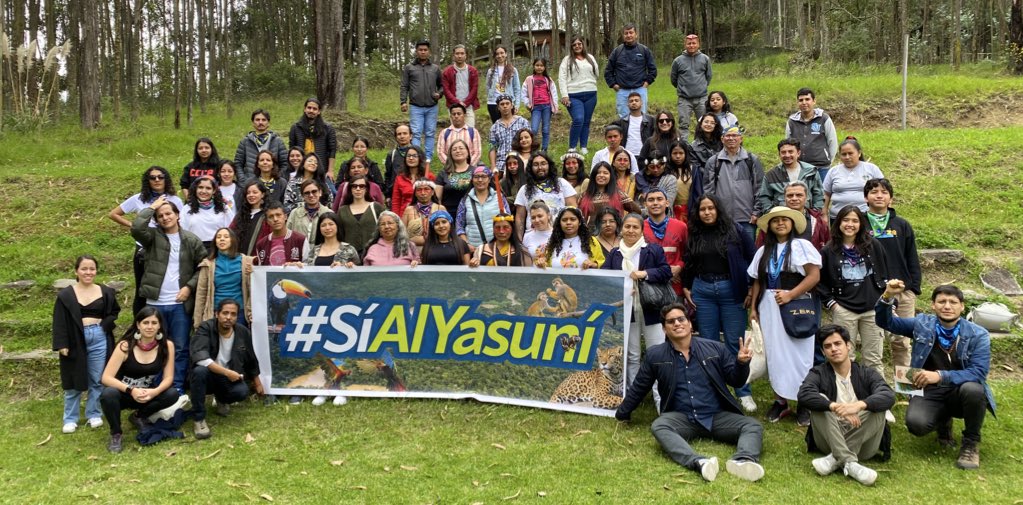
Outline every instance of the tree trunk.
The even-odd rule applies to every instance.
[[[79,55],[77,68],[78,79],[80,124],[82,128],[91,129],[98,127],[101,122],[101,93],[99,75],[99,12],[97,0],[77,0],[74,4],[78,4],[78,16],[80,23],[80,39],[77,45]]]
[[[551,0],[550,4],[551,14],[551,38],[548,46],[549,54],[547,59],[549,60],[548,67],[549,73],[552,66],[557,65],[560,60],[559,55],[561,44],[559,39],[558,18],[558,0]],[[554,67],[554,74],[557,74],[557,67]],[[557,97],[552,97],[553,100],[557,100]]]
[[[574,0],[566,0],[565,15],[565,23],[564,27],[565,33],[565,39],[563,47],[563,51],[566,56],[571,54],[571,41],[573,37],[580,35],[574,27]]]
[[[232,15],[230,8],[232,4],[230,0],[222,0],[221,9],[223,37],[224,44],[220,51],[220,58],[222,62],[224,75],[223,84],[223,88],[226,111],[226,115],[229,120],[233,114],[232,93],[232,80],[231,67],[232,63],[231,54],[231,31],[230,26]]]
[[[507,52],[509,61],[514,57],[514,43],[515,35],[513,30],[511,12],[511,0],[499,0],[500,19],[501,41]]]
[[[456,45],[461,44],[469,45],[466,40],[465,25],[465,0],[447,0],[448,10],[448,20],[450,37],[448,43],[450,49]],[[467,47],[467,54],[471,59],[473,48]]]
[[[342,112],[347,112],[347,105],[345,79],[344,64],[345,60],[344,56],[345,54],[343,41],[344,37],[343,31],[344,23],[343,10],[341,4],[341,0],[334,0],[333,16],[331,17],[334,43],[333,60],[334,64],[332,76],[330,80],[332,88],[329,97],[328,104],[335,106]]]
[[[429,39],[438,57],[437,59],[439,62],[439,56],[444,53],[443,43],[440,39],[440,4],[439,0],[430,0],[429,29]]]
[[[366,0],[358,0],[358,33],[357,38],[359,42],[358,45],[357,61],[358,67],[358,98],[360,111],[365,111],[367,107],[366,86],[366,31],[365,27],[366,23]],[[464,25],[463,27],[463,38],[464,36]]]
[[[953,36],[954,37],[953,41],[952,64],[954,69],[958,71],[960,67],[962,56],[962,31],[961,22],[962,0],[955,0],[953,10],[953,20],[952,24]]]
[[[202,0],[195,0],[196,13],[198,33],[197,40],[198,62],[198,95],[201,113],[206,114],[207,82],[206,46],[208,33],[207,30],[208,21]]]
[[[1019,75],[1023,75],[1023,0],[1012,0],[1009,28],[1009,49],[1011,53],[1010,61],[1011,65],[1010,67],[1014,74]]]

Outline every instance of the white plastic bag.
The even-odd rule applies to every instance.
[[[1003,304],[992,302],[984,302],[969,312],[967,319],[990,331],[1001,332],[1009,332],[1013,323],[1020,317]]]
[[[751,330],[747,332],[745,337],[747,347],[749,347],[753,354],[750,364],[750,372],[747,384],[767,375],[767,363],[764,348],[764,340],[761,328],[758,322],[754,320],[751,323]]]

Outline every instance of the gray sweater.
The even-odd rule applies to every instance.
[[[703,97],[708,94],[708,87],[712,78],[712,70],[710,57],[699,51],[692,55],[685,51],[675,59],[672,64],[670,78],[672,84],[676,89],[678,97],[689,99]]]
[[[756,196],[761,186],[764,175],[764,169],[759,159],[741,147],[734,159],[728,156],[727,151],[723,150],[712,156],[702,168],[704,192],[714,194],[723,202],[730,217],[737,223],[749,223],[752,214],[760,215],[764,210],[757,207]]]

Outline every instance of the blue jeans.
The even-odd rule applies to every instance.
[[[826,165],[822,166],[816,166],[820,179],[822,183],[830,170],[830,166]]]
[[[88,393],[85,411],[86,419],[101,418],[100,397],[104,388],[100,381],[102,373],[106,363],[106,335],[102,328],[99,324],[84,327],[84,336],[87,360],[88,379]],[[63,423],[77,423],[79,416],[79,408],[82,391],[71,389],[64,391],[64,404]]]
[[[542,126],[542,131],[543,139],[541,149],[546,152],[548,148],[550,137],[550,128],[552,108],[550,104],[534,105],[532,109],[530,119],[531,123],[531,127],[534,137],[539,133]]]
[[[751,240],[754,244],[756,241],[757,234],[759,230],[756,224],[750,223],[748,221],[748,217],[744,220],[739,222],[743,230]]]
[[[572,120],[570,129],[569,144],[569,148],[584,147],[588,146],[589,133],[591,121],[595,107],[597,103],[597,91],[574,93],[569,94],[569,107],[568,111]]]
[[[730,280],[718,280],[710,283],[697,277],[694,282],[692,290],[693,301],[696,305],[696,313],[700,337],[712,339],[720,339],[719,334],[724,332],[724,343],[733,355],[737,355],[739,339],[744,336],[747,322],[747,311],[741,304],[734,301]],[[751,396],[751,389],[748,384],[735,389],[736,397]]]
[[[414,105],[410,105],[410,127],[412,134],[412,144],[417,147],[422,146],[424,150],[426,158],[425,162],[432,160],[438,116],[438,106],[426,107],[422,107]],[[425,145],[421,145],[421,138],[425,133]]]
[[[645,114],[647,110],[648,99],[647,88],[643,87],[638,88],[632,88],[628,89],[624,88],[619,89],[616,93],[616,109],[620,118],[623,118],[629,115],[629,110],[627,105],[628,95],[635,91],[641,95],[643,104],[642,111]]]
[[[206,416],[205,400],[206,394],[213,394],[219,404],[227,404],[239,402],[248,397],[249,389],[244,379],[232,382],[225,376],[211,372],[206,366],[196,365],[192,370],[190,389],[190,398],[193,408],[194,421],[204,420]]]
[[[173,387],[181,394],[185,394],[185,384],[191,361],[189,351],[189,340],[192,321],[188,315],[183,304],[174,304],[170,305],[154,305],[161,315],[165,327],[160,330],[164,336],[171,339],[175,347]]]

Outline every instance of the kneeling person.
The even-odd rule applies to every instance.
[[[687,441],[694,438],[707,438],[737,444],[737,452],[727,461],[726,471],[744,480],[756,481],[763,477],[764,471],[758,461],[762,444],[763,427],[759,422],[742,414],[742,408],[726,387],[738,388],[746,384],[752,352],[740,338],[738,356],[730,353],[723,343],[708,339],[693,339],[691,322],[686,318],[684,306],[676,303],[663,307],[660,315],[667,341],[650,348],[632,385],[615,415],[618,420],[627,421],[656,381],[662,400],[662,413],[652,424],[651,431],[666,453],[677,463],[700,473],[705,480],[714,481],[719,469],[718,458],[697,455]]]
[[[205,396],[212,393],[217,401],[217,413],[225,417],[229,411],[229,404],[244,400],[249,394],[249,388],[245,380],[246,376],[252,379],[256,393],[263,395],[263,388],[258,378],[259,366],[253,350],[249,331],[237,322],[240,306],[234,299],[228,298],[220,301],[216,308],[215,318],[202,322],[191,339],[191,358],[194,365],[192,372],[190,394],[194,412],[194,431],[196,439],[206,439],[212,435],[206,422]]]
[[[798,392],[798,402],[810,410],[811,436],[818,449],[828,454],[811,462],[819,475],[828,475],[841,468],[845,474],[864,485],[872,485],[877,477],[877,472],[862,465],[858,461],[869,459],[877,455],[885,428],[885,412],[893,406],[895,401],[894,393],[877,371],[853,362],[851,358],[851,336],[843,326],[827,325],[819,329],[817,339],[827,361],[811,369],[805,378]]]

